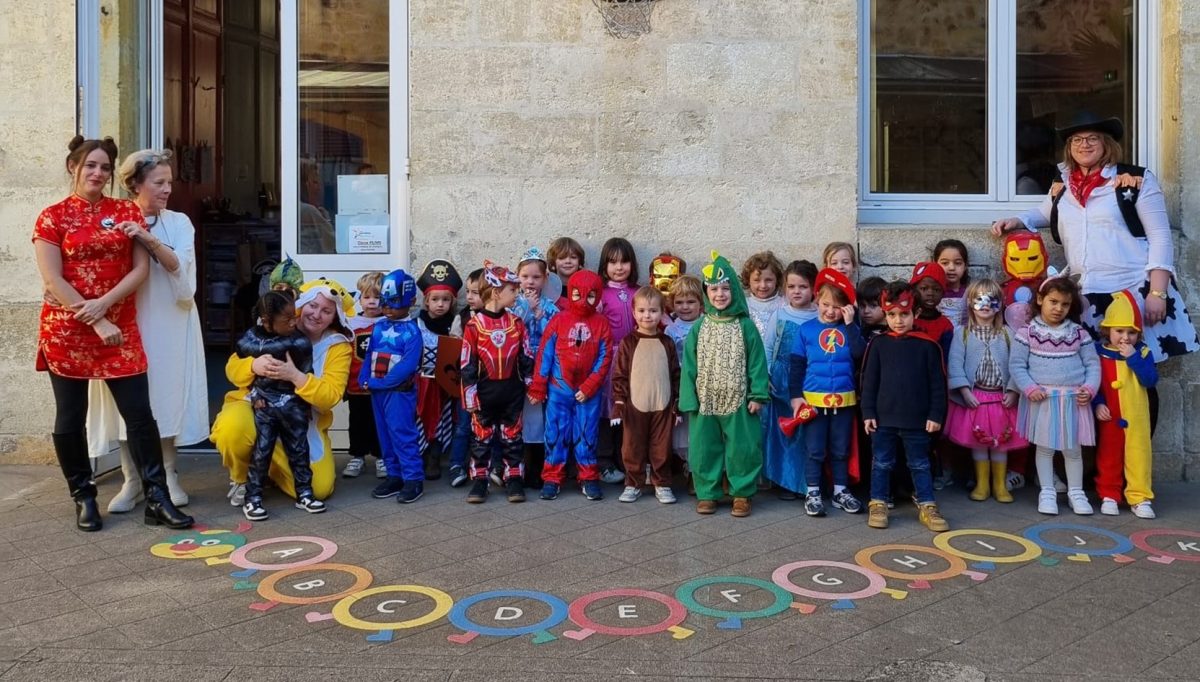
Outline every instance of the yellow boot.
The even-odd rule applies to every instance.
[[[969,494],[970,499],[974,501],[984,501],[988,498],[990,493],[989,478],[989,464],[986,460],[982,461],[974,461],[976,484],[975,488]]]
[[[1006,484],[1007,470],[1006,462],[992,462],[991,467],[993,494],[997,502],[1006,503],[1010,503],[1015,500],[1007,488]]]

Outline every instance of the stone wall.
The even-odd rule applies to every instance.
[[[0,24],[0,91],[0,182],[0,298],[0,385],[17,389],[0,410],[0,454],[48,440],[53,404],[45,375],[35,375],[33,367],[40,282],[30,241],[34,220],[42,208],[66,196],[70,188],[64,165],[66,146],[75,129],[75,3],[34,0],[8,0],[5,19]]]
[[[671,249],[696,265],[716,246],[736,261],[767,247],[787,258],[816,258],[827,241],[851,238],[855,230],[857,13],[855,0],[814,0],[798,3],[751,0],[663,0],[653,16],[653,32],[634,41],[607,36],[592,2],[551,0],[411,0],[411,85],[412,234],[414,263],[445,255],[468,268],[488,256],[511,262],[528,244],[546,247],[555,236],[571,235],[588,246],[591,266],[606,238],[625,235],[634,243],[644,264],[661,249]]]

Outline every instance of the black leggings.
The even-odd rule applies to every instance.
[[[85,429],[88,410],[88,389],[90,380],[63,377],[49,373],[56,406],[53,439],[57,457],[72,496],[78,499],[95,497],[96,490],[92,474]],[[147,374],[143,373],[132,376],[105,380],[127,428],[130,450],[139,468],[147,497],[165,487],[159,431],[149,402]]]

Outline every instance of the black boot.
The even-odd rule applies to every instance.
[[[430,444],[426,449],[424,455],[424,474],[425,480],[439,480],[442,474],[440,461],[442,455],[441,446],[437,444]]]
[[[147,428],[140,429],[138,433],[130,432],[128,446],[132,457],[141,474],[146,502],[144,519],[145,525],[163,525],[176,530],[191,528],[195,519],[181,511],[171,502],[166,482],[159,435],[155,424]]]
[[[87,448],[86,435],[81,432],[64,434],[54,434],[52,438],[57,458],[72,497],[76,501],[77,517],[77,527],[84,532],[93,532],[102,529],[102,520],[95,500],[97,492],[92,475],[91,464]]]

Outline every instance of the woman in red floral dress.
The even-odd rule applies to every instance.
[[[104,190],[111,182],[117,151],[112,139],[86,140],[78,136],[70,142],[66,167],[74,182],[71,196],[45,209],[38,217],[33,234],[37,262],[46,293],[40,319],[36,369],[49,373],[56,404],[53,440],[58,460],[77,508],[77,527],[88,532],[102,528],[85,433],[89,379],[105,380],[128,429],[130,452],[140,472],[147,502],[144,522],[178,529],[190,527],[194,521],[171,504],[166,485],[158,430],[149,402],[146,361],[136,320],[135,292],[149,271],[149,254],[119,228],[130,221],[146,228],[141,211],[134,202],[105,197]]]

